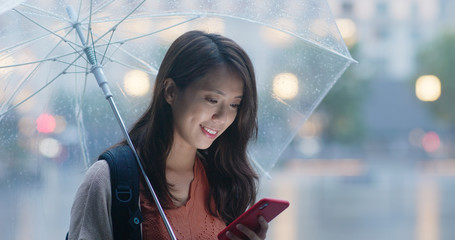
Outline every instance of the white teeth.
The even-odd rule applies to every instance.
[[[213,134],[213,135],[217,133],[217,131],[212,130],[205,127],[204,128],[208,133]]]

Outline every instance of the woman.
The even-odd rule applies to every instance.
[[[198,31],[191,31],[180,36],[170,47],[163,60],[156,78],[153,98],[149,107],[130,130],[130,135],[149,178],[178,239],[214,239],[219,232],[248,208],[255,201],[257,189],[257,177],[248,161],[246,152],[249,139],[256,137],[257,127],[257,95],[254,71],[251,61],[243,49],[230,39],[214,34],[209,34]],[[112,224],[110,216],[111,192],[108,166],[106,161],[98,161],[89,169],[77,195],[72,208],[69,239],[112,239]],[[140,206],[143,217],[142,230],[143,239],[155,239],[168,238],[166,230],[144,182],[140,184]],[[251,239],[264,239],[268,228],[267,222],[261,216],[258,221],[262,227],[257,233],[243,226],[238,226],[240,230]],[[226,236],[231,239],[240,239],[229,232]]]

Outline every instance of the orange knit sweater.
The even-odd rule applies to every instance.
[[[169,221],[178,240],[211,240],[216,239],[217,234],[226,226],[222,220],[209,214],[206,209],[209,190],[209,185],[203,165],[197,157],[194,168],[194,178],[190,186],[189,199],[185,205],[177,208],[165,209],[165,213]],[[162,220],[154,202],[148,190],[141,180],[140,187],[140,199],[141,209],[144,220],[142,226],[143,240],[162,239],[170,239],[165,226]]]

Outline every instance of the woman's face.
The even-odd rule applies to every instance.
[[[176,91],[175,97],[171,103],[174,119],[174,141],[180,146],[188,145],[188,147],[199,149],[207,149],[213,142],[218,137],[230,126],[236,117],[243,93],[243,81],[234,73],[226,67],[223,66],[213,71],[209,72],[205,77],[191,84],[183,91]]]

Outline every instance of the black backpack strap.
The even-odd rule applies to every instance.
[[[122,240],[126,239],[137,240],[141,240],[141,229],[140,225],[143,220],[139,205],[139,175],[137,163],[134,154],[128,145],[123,145],[111,149],[103,153],[99,158],[106,160],[109,165],[112,195],[111,217],[113,226],[114,240]]]

